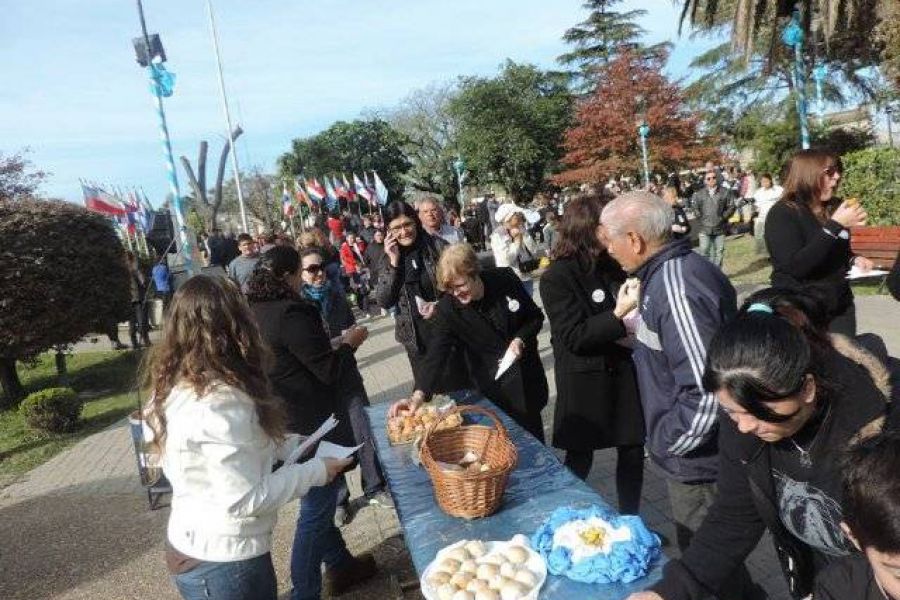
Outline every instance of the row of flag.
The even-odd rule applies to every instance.
[[[295,204],[306,204],[309,208],[325,206],[330,212],[336,210],[341,199],[351,202],[358,202],[363,199],[371,205],[387,205],[389,192],[376,171],[372,171],[372,179],[365,171],[362,178],[352,173],[352,185],[346,175],[335,176],[330,178],[326,176],[322,177],[323,185],[317,177],[296,180],[293,198],[289,191],[287,182],[284,183],[282,198],[282,210],[284,215],[288,217],[293,216],[295,209]]]
[[[134,236],[139,231],[144,234],[148,233],[152,226],[155,213],[143,191],[132,190],[124,192],[114,187],[111,192],[98,184],[81,181],[83,195],[85,207],[90,211],[102,214],[115,220],[129,236]]]

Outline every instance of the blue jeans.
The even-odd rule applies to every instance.
[[[327,568],[338,568],[352,559],[339,530],[335,527],[334,522],[337,500],[337,480],[325,486],[310,488],[309,492],[301,498],[300,508],[291,557],[291,578],[293,586],[291,600],[319,600],[321,593],[321,566],[324,561]]]
[[[172,577],[182,597],[186,600],[277,600],[277,587],[276,578],[270,554],[266,554],[250,559],[228,562],[203,562],[192,570]]]
[[[699,233],[699,253],[721,268],[724,256],[725,242],[725,234],[707,234]]]

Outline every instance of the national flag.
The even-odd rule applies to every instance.
[[[370,199],[370,204],[376,204],[378,200],[376,191],[374,186],[369,177],[368,173],[364,172],[364,180],[365,186],[369,193]]]
[[[83,181],[81,185],[83,193],[85,207],[90,211],[100,213],[107,216],[118,217],[127,215],[125,209],[116,202],[114,198],[104,190],[96,186],[87,185]]]
[[[288,190],[286,183],[283,183],[282,203],[282,207],[283,215],[289,218],[293,216],[294,212],[294,205],[292,201],[291,195]]]
[[[305,204],[310,207],[312,206],[312,202],[309,196],[303,187],[301,180],[298,179],[296,182],[295,191],[295,198],[298,204]]]
[[[356,197],[357,195],[354,187],[350,185],[346,176],[342,172],[343,188],[348,192],[348,197],[350,201],[356,201]]]
[[[385,205],[388,203],[389,194],[388,190],[382,181],[377,173],[377,171],[373,171],[374,179],[374,183],[376,194],[377,199],[380,205]]]
[[[374,196],[364,182],[354,173],[353,176],[353,181],[356,193],[370,203],[373,201]]]
[[[141,189],[140,195],[135,191],[136,196],[139,198],[139,202],[142,208],[141,212],[143,216],[144,232],[149,234],[156,216],[156,213],[153,209],[148,199]]]
[[[315,178],[307,180],[306,188],[309,195],[315,202],[320,203],[326,198],[326,191],[322,184]]]
[[[336,176],[331,178],[333,188],[338,198],[350,201],[350,196],[348,191]]]
[[[330,211],[334,211],[339,206],[339,198],[335,190],[331,181],[326,176],[324,189],[325,193],[325,202],[327,207]]]

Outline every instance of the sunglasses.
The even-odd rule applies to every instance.
[[[839,167],[832,165],[823,170],[823,173],[830,177],[832,177],[836,175],[840,175],[842,171]]]
[[[324,271],[321,264],[312,264],[302,269],[306,272],[312,275],[316,275]]]

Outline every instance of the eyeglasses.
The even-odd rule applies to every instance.
[[[834,177],[836,175],[840,175],[842,171],[839,167],[834,165],[824,168],[823,173],[830,177]]]
[[[710,176],[705,178],[706,181],[715,181],[716,179],[716,177],[714,176]]]
[[[312,275],[316,275],[324,271],[321,264],[312,264],[302,269],[306,272]]]
[[[412,221],[406,221],[388,228],[391,233],[398,233],[401,231],[409,231],[415,229],[415,223]]]

